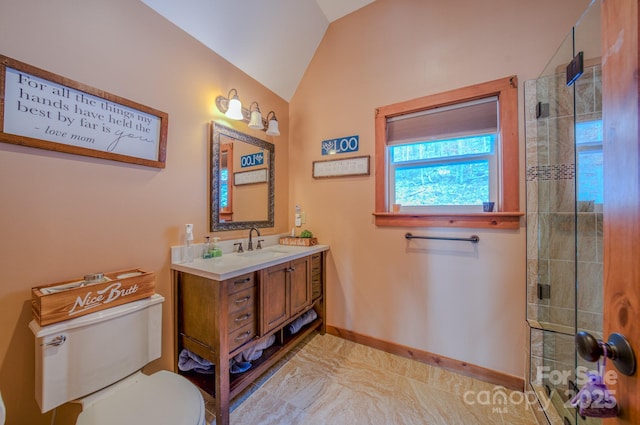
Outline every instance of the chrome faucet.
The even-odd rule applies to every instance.
[[[255,229],[255,233],[256,231],[258,237],[260,237],[260,231],[254,226],[253,228],[252,226],[249,232],[249,238],[247,250],[250,251],[254,250],[253,249],[252,236],[252,234]],[[258,245],[258,249],[262,248],[261,247],[259,243]]]

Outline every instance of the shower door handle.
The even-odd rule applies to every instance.
[[[611,334],[607,342],[602,341],[597,339],[587,332],[581,331],[575,335],[575,342],[578,353],[584,360],[591,362],[596,362],[604,355],[612,361],[619,372],[625,375],[630,376],[634,374],[636,369],[636,359],[632,347],[623,335],[616,333]]]

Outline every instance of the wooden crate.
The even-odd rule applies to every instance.
[[[312,238],[290,237],[281,237],[279,240],[279,244],[283,245],[306,246],[313,246],[318,243],[317,238],[313,237]]]
[[[108,281],[84,285],[75,285],[75,283],[82,282],[83,278],[60,282],[32,288],[32,308],[33,316],[39,324],[43,326],[77,317],[151,296],[155,291],[155,274],[141,269],[130,269],[104,274]],[[57,287],[55,292],[50,291]],[[65,289],[66,285],[70,289]]]

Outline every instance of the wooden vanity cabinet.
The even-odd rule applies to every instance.
[[[241,392],[313,331],[325,332],[326,309],[324,300],[326,251],[304,257],[221,281],[210,279],[182,271],[173,270],[175,326],[176,334],[175,344],[176,364],[181,350],[187,349],[214,364],[214,374],[201,374],[191,371],[177,371],[213,397],[216,411],[216,424],[229,425],[229,401]],[[276,335],[275,344],[264,350],[263,354],[246,373],[230,375],[230,359],[269,335]],[[286,326],[311,308],[316,311],[319,318],[292,336],[285,330]]]

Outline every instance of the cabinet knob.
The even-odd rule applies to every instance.
[[[249,300],[251,298],[250,296],[246,296],[246,297],[240,299],[236,299],[235,302],[236,304],[240,304],[245,302]]]

